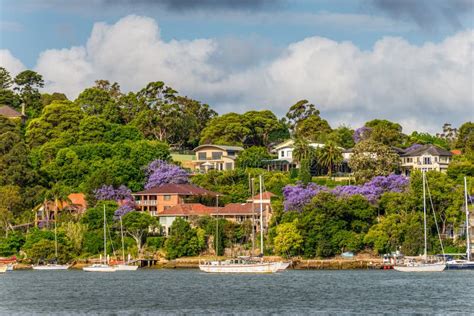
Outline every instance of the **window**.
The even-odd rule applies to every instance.
[[[281,157],[285,157],[285,153],[283,150],[281,151],[280,152]]]
[[[170,206],[164,206],[164,210],[170,209],[172,207]]]
[[[228,156],[235,156],[235,151],[228,150],[227,153]]]
[[[198,155],[198,159],[201,160],[206,160],[206,152],[199,152]]]
[[[220,160],[222,156],[222,152],[212,152],[212,160]]]
[[[231,163],[225,163],[225,170],[232,170],[233,168],[233,164]]]
[[[169,195],[164,195],[164,201],[170,201],[171,200],[171,196]]]
[[[423,163],[426,164],[431,164],[431,157],[423,157]]]

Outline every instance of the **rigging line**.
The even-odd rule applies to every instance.
[[[429,187],[428,180],[425,176],[427,190],[429,199],[430,201],[431,208],[433,212],[434,220],[435,218],[435,223],[440,243],[443,256],[443,261],[445,261],[445,255],[444,248],[439,230],[437,219],[433,203],[432,198]]]
[[[110,243],[111,244],[114,257],[116,256],[116,253],[115,252],[113,240],[111,236],[110,230],[107,224],[106,223],[106,227],[109,235]]]

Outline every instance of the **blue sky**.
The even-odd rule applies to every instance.
[[[441,115],[451,115],[453,124],[458,124],[466,117],[472,117],[472,72],[436,61],[415,69],[426,57],[444,54],[443,60],[450,60],[448,45],[461,45],[467,52],[466,57],[455,56],[458,64],[472,67],[472,34],[474,15],[472,0],[417,0],[356,0],[352,1],[266,0],[203,0],[199,1],[185,0],[71,0],[67,1],[53,0],[0,0],[0,48],[4,53],[1,63],[11,68],[43,70],[48,89],[65,89],[73,100],[77,92],[91,84],[93,76],[120,81],[124,89],[133,90],[150,78],[170,82],[179,91],[208,103],[222,112],[237,108],[242,111],[266,106],[281,115],[292,102],[305,97],[319,106],[333,124],[358,125],[371,115],[383,116],[402,122],[409,129],[419,126],[431,131],[442,125]],[[137,53],[136,46],[149,39],[150,63],[156,63],[155,67],[143,68],[147,74],[128,84],[132,63],[119,73],[98,58],[104,47],[90,45],[93,31],[101,29],[101,39],[105,42],[113,31],[123,37],[123,46],[112,46],[126,59]],[[399,88],[403,97],[399,102],[393,95],[368,92],[353,82],[383,71],[397,72],[411,51],[421,61],[409,66],[409,73],[397,73],[385,83],[386,87]],[[436,72],[447,76],[434,84],[449,89],[442,95],[429,92],[408,91],[410,87],[404,85],[403,78],[422,73],[413,85],[423,87],[425,79]],[[46,63],[54,61],[55,65],[65,65],[63,73],[69,71],[67,64],[77,65],[81,80],[73,81],[50,71]],[[404,115],[396,112],[402,102],[411,102],[429,111],[429,122],[419,123],[412,118],[425,116],[420,109]],[[258,93],[252,92],[241,82],[266,82]],[[348,74],[341,75],[341,68],[352,59],[361,63],[356,67],[347,67]],[[400,55],[388,57],[381,64],[377,59],[380,50],[384,56],[390,55],[391,47]],[[291,88],[277,99],[272,93],[285,84]],[[277,76],[284,70],[288,76],[296,78],[287,84]],[[461,78],[466,81],[452,87],[445,85],[452,78]],[[185,72],[190,68],[190,74],[198,74],[192,82],[187,75],[182,77],[174,72]],[[390,110],[376,111],[380,102],[387,100]],[[164,67],[164,65],[186,63],[186,69]],[[326,46],[334,51],[329,55],[321,54],[321,48]],[[316,93],[312,93],[311,87],[301,88],[313,79]],[[145,30],[155,38],[143,37],[137,29]],[[304,69],[312,69],[318,76],[304,74]],[[446,107],[451,102],[459,103],[459,107]],[[143,55],[130,60],[141,60],[149,57]],[[305,55],[304,50],[314,52],[310,57]],[[164,58],[161,63],[156,62],[155,57]],[[432,51],[429,45],[435,45],[437,52]],[[187,49],[194,49],[197,55],[193,55]],[[207,80],[205,87],[197,82]],[[236,86],[235,93],[226,92]],[[177,58],[170,57],[171,51]]]

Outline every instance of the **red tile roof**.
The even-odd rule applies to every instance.
[[[207,190],[191,184],[167,184],[139,192],[133,194],[136,195],[146,195],[150,194],[155,195],[165,195],[173,194],[187,196],[195,195],[200,196],[214,196],[218,195],[218,193]]]
[[[455,150],[451,150],[451,153],[454,155],[461,155],[462,153],[462,151],[458,149],[453,149]]]
[[[270,200],[271,198],[277,196],[271,192],[267,191],[264,192],[262,192],[262,200]],[[256,200],[260,200],[260,194],[258,194],[248,200],[249,201]]]
[[[23,116],[21,113],[10,107],[5,105],[6,106],[0,106],[0,115],[2,115],[6,117],[13,118],[21,117]]]
[[[257,205],[253,203],[230,203],[219,209],[214,211],[212,214],[215,215],[229,215],[233,214],[240,215],[249,215],[254,214],[252,213],[258,214],[260,210],[259,208],[259,204]],[[263,203],[264,208],[270,204],[267,203]]]
[[[158,216],[199,216],[210,215],[216,209],[213,207],[208,207],[199,203],[188,203],[186,204],[179,204],[174,206],[159,213]]]

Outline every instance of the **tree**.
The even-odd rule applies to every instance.
[[[352,170],[357,182],[365,182],[376,176],[383,175],[387,175],[393,172],[397,167],[399,160],[398,155],[392,151],[390,147],[370,139],[357,143],[353,150],[353,154],[349,161],[349,166]]]
[[[143,239],[144,240],[149,232],[155,230],[159,225],[156,219],[152,216],[145,212],[128,212],[122,219],[124,231],[134,239],[137,245],[139,253],[141,252]]]
[[[188,183],[188,173],[183,169],[175,165],[166,162],[161,160],[153,160],[147,167],[147,173],[148,179],[145,185],[147,189],[160,186],[166,184],[171,183],[180,184],[184,183]]]
[[[252,147],[246,149],[240,153],[236,160],[236,163],[239,168],[262,168],[264,165],[264,160],[271,159],[272,156],[270,155],[265,147],[252,146]]]
[[[12,79],[9,72],[3,67],[0,67],[0,90],[5,90],[10,88],[12,84]]]
[[[54,101],[68,101],[68,100],[65,94],[56,92],[55,92],[51,94],[45,93],[41,94],[41,101],[43,108],[48,105],[52,103]]]
[[[250,132],[245,141],[246,146],[264,146],[266,147],[270,145],[270,138],[273,133],[281,131],[287,129],[285,125],[283,125],[271,111],[267,110],[261,111],[250,111],[243,114],[242,117],[243,122]]]
[[[181,218],[176,218],[171,226],[170,230],[170,234],[166,240],[165,245],[166,255],[168,259],[173,259],[184,256],[194,256],[198,255],[201,250],[199,240],[196,229],[191,228],[190,224],[185,220]]]
[[[333,168],[341,163],[342,163],[343,159],[341,150],[337,146],[334,142],[328,141],[325,146],[319,149],[317,157],[318,163],[322,166],[328,169],[328,176],[331,177],[332,175]]]
[[[298,223],[297,220],[289,223],[282,223],[276,227],[276,236],[273,241],[276,253],[284,256],[285,257],[297,256],[302,247],[303,242],[303,238],[299,232],[297,227]]]
[[[302,138],[313,141],[319,141],[324,140],[331,131],[331,129],[327,121],[320,117],[320,111],[316,109],[314,105],[309,103],[307,100],[302,100],[291,106],[286,115],[289,121],[289,125],[295,137]]]
[[[292,153],[292,157],[295,162],[299,162],[299,163],[304,159],[312,159],[315,155],[314,149],[313,149],[305,139],[301,138],[297,138],[294,143],[294,147]]]
[[[465,122],[459,129],[458,136],[455,144],[456,148],[459,148],[467,152],[470,151],[474,151],[474,123],[472,122]]]
[[[33,71],[29,70],[25,70],[17,75],[14,80],[15,85],[14,90],[20,94],[22,102],[25,104],[28,116],[31,117],[36,117],[40,114],[42,107],[41,96],[38,89],[43,87],[44,83],[43,79],[41,75]]]
[[[310,163],[309,159],[305,159],[307,158],[301,160],[299,171],[299,180],[304,184],[308,184],[312,179],[310,167]]]
[[[348,148],[352,148],[355,144],[353,137],[354,131],[348,127],[344,126],[340,126],[332,131],[328,136],[328,140],[333,142],[339,146],[348,149]]]
[[[400,124],[391,122],[387,120],[375,119],[365,123],[365,126],[371,129],[370,139],[388,146],[396,146],[401,147],[405,140],[405,137],[402,133],[402,127]]]
[[[251,133],[250,129],[244,122],[242,115],[235,113],[229,113],[216,117],[210,120],[206,128],[201,132],[201,144],[209,144],[232,145],[242,146]]]
[[[0,186],[0,227],[4,233],[7,238],[9,230],[13,230],[12,226],[12,222],[14,218],[14,213],[16,209],[20,206],[21,202],[20,188],[12,185],[6,186]]]
[[[427,133],[422,133],[414,131],[409,137],[408,135],[408,140],[407,145],[419,144],[423,145],[428,144],[432,144],[445,149],[448,150],[450,149],[449,143],[444,139],[436,136],[431,135]]]

